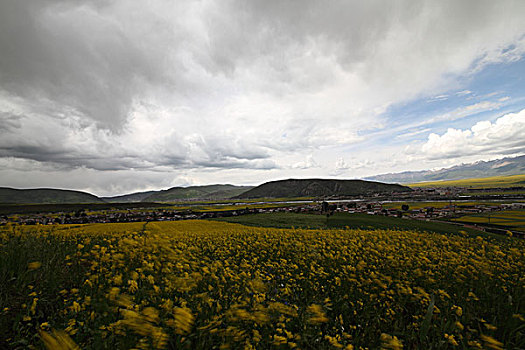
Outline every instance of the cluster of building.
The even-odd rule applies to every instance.
[[[363,202],[348,204],[342,203],[338,203],[333,210],[337,212],[358,213],[363,213],[371,215],[379,215],[404,217],[420,219],[431,218],[446,218],[497,211],[508,210],[514,210],[525,209],[525,203],[519,203],[501,204],[497,203],[491,204],[463,204],[460,202],[454,202],[450,201],[449,204],[442,206],[427,206],[420,208],[412,208],[408,205],[402,205],[401,208],[387,208],[384,204],[393,202]]]
[[[33,214],[4,216],[0,217],[0,225],[4,225],[10,222],[26,225],[78,224],[103,223],[143,222],[156,221],[170,221],[194,219],[202,219],[234,216],[259,213],[286,212],[311,212],[317,210],[318,205],[305,204],[301,206],[291,206],[257,209],[246,207],[235,210],[221,210],[219,206],[216,211],[211,211],[201,212],[189,210],[161,209],[137,210],[93,212],[79,211],[72,213],[61,212],[57,213],[43,213]]]
[[[134,222],[167,221],[194,219],[203,219],[261,213],[284,212],[332,214],[336,212],[357,213],[376,215],[391,216],[424,220],[437,220],[481,213],[513,209],[525,209],[525,203],[499,204],[472,204],[449,201],[446,205],[430,206],[410,208],[408,204],[403,204],[394,208],[387,204],[396,202],[404,203],[398,199],[387,201],[379,200],[371,201],[369,197],[367,200],[335,200],[313,203],[309,202],[301,203],[278,204],[274,207],[256,208],[246,207],[234,210],[221,210],[221,206],[217,206],[217,210],[202,212],[189,210],[163,209],[121,210],[94,212],[87,212],[81,209],[71,213],[47,213],[5,216],[0,217],[0,226],[12,222],[20,224],[30,225],[107,223]]]

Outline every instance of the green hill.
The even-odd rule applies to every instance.
[[[16,189],[4,187],[0,187],[0,203],[19,204],[56,204],[79,203],[103,203],[103,200],[91,194],[85,192],[69,190],[51,189],[41,188],[43,189]]]
[[[229,199],[253,188],[252,186],[217,185],[208,185],[206,186],[174,187],[167,190],[159,191],[143,199],[143,201],[152,202],[169,202],[185,200],[212,200]]]
[[[387,184],[376,182],[360,180],[341,180],[319,179],[290,179],[275,181],[265,183],[239,195],[235,198],[279,198],[286,197],[290,198],[297,197],[338,197],[362,195],[366,195],[375,193],[386,194],[394,192],[400,192],[411,191],[410,188],[396,184]]]
[[[138,192],[124,195],[108,197],[101,197],[102,200],[109,203],[134,203],[143,201],[146,198],[156,193],[161,192],[159,191],[147,191],[145,192]]]

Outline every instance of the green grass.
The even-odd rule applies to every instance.
[[[77,242],[73,240],[67,240],[51,235],[45,237],[28,235],[21,236],[16,232],[21,229],[12,225],[13,238],[1,242],[0,249],[0,348],[7,347],[8,342],[12,348],[24,349],[38,338],[38,333],[33,330],[37,327],[34,321],[45,314],[57,314],[57,307],[62,301],[62,297],[58,291],[75,287],[82,284],[82,279],[85,269],[79,264],[68,263],[66,256],[73,256],[77,251]],[[27,310],[33,299],[27,295],[34,289],[39,291],[38,298],[39,308],[37,313],[33,314]],[[32,262],[42,262],[41,266],[33,270],[28,268],[28,264]],[[17,334],[17,342],[11,342],[12,334]],[[25,315],[29,320],[22,320]]]
[[[450,234],[459,234],[460,231],[464,231],[472,235],[481,235],[494,236],[484,232],[451,224],[400,218],[376,215],[359,214],[337,213],[327,219],[325,215],[315,214],[283,213],[264,213],[212,219],[252,226],[284,228],[336,228],[369,229],[391,229],[423,231]]]
[[[408,184],[409,187],[457,187],[480,188],[497,188],[520,187],[525,186],[525,173],[520,175],[500,176],[481,178],[476,178],[457,180],[424,182]]]

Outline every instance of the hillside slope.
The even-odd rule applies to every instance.
[[[292,197],[310,197],[347,196],[362,195],[374,193],[386,193],[410,191],[408,187],[395,184],[387,184],[376,182],[360,180],[341,180],[319,179],[290,179],[275,181],[265,183],[237,196],[236,198],[269,198]]]
[[[159,191],[143,199],[142,201],[153,202],[166,202],[186,200],[212,200],[229,199],[253,188],[252,186],[237,186],[226,184],[228,185],[213,185],[201,186],[179,187],[174,187],[167,190]]]
[[[51,189],[16,189],[4,187],[0,187],[0,203],[17,204],[53,204],[88,203],[103,203],[103,200],[91,194],[85,192],[69,190]]]
[[[129,203],[140,202],[144,200],[146,198],[156,193],[161,192],[159,191],[148,191],[144,192],[138,192],[124,195],[108,197],[101,197],[101,199],[109,203]]]
[[[463,164],[452,167],[437,170],[411,171],[378,175],[365,178],[365,179],[390,183],[413,183],[427,181],[456,180],[475,178],[480,178],[507,175],[514,175],[525,174],[525,156],[511,157],[490,161],[483,161],[467,164]]]

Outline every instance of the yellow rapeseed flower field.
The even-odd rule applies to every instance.
[[[191,221],[63,226],[5,226],[0,228],[0,348],[99,349],[250,349],[285,348],[300,349],[370,349],[525,348],[525,241],[510,237],[499,239],[390,230],[317,230],[260,228],[227,223],[195,220]]]

